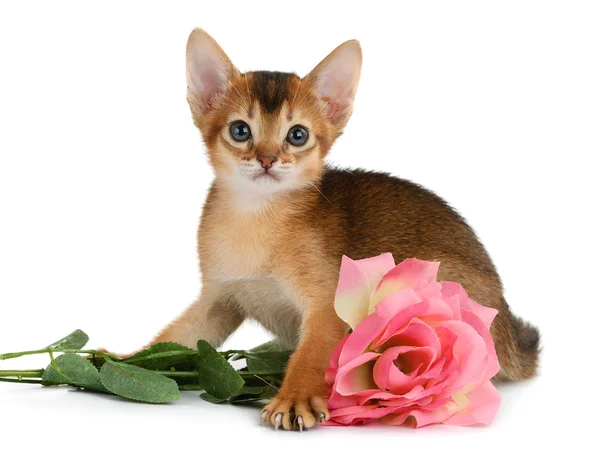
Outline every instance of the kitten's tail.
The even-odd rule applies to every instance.
[[[509,331],[512,338],[513,348],[511,349],[508,364],[503,364],[502,368],[497,378],[513,381],[519,381],[529,379],[535,376],[538,370],[539,363],[540,347],[540,332],[536,327],[516,316],[509,311]]]

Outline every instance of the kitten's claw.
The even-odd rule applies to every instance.
[[[292,398],[279,395],[273,399],[263,410],[261,414],[261,423],[268,422],[277,430],[281,429],[302,431],[307,430],[328,419],[329,415],[327,408],[327,402],[325,398],[320,396],[314,396],[306,398]]]
[[[303,431],[304,423],[302,416],[298,416],[297,421],[298,427],[300,432],[302,432]]]
[[[260,424],[261,426],[265,424],[266,423],[268,423],[268,419],[269,411],[266,410],[262,412],[260,420]]]

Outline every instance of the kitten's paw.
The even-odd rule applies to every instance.
[[[303,431],[329,419],[329,414],[326,399],[320,396],[305,397],[287,396],[281,394],[276,397],[262,410],[261,417],[261,424],[266,424],[270,423],[275,429],[294,430]]]

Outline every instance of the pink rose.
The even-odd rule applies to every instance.
[[[328,384],[332,389],[328,404],[331,415],[330,424],[355,425],[381,419],[386,423],[398,425],[408,422],[418,427],[434,423],[457,425],[490,424],[499,408],[500,395],[490,381],[500,368],[489,328],[498,311],[481,305],[470,299],[460,284],[436,281],[439,263],[408,259],[396,266],[390,253],[375,257],[356,261],[343,256],[335,302],[336,313],[354,329],[335,347],[326,376]]]

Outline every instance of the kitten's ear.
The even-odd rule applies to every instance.
[[[343,127],[351,114],[353,101],[357,90],[360,77],[362,61],[362,52],[358,40],[351,40],[343,43],[334,50],[307,75],[305,79],[311,83],[320,95],[327,105],[327,115],[334,124]]]
[[[202,115],[216,107],[226,91],[229,81],[239,73],[225,53],[213,38],[202,29],[196,28],[191,33],[188,39],[186,51],[186,73],[188,92],[188,101],[193,109]]]

